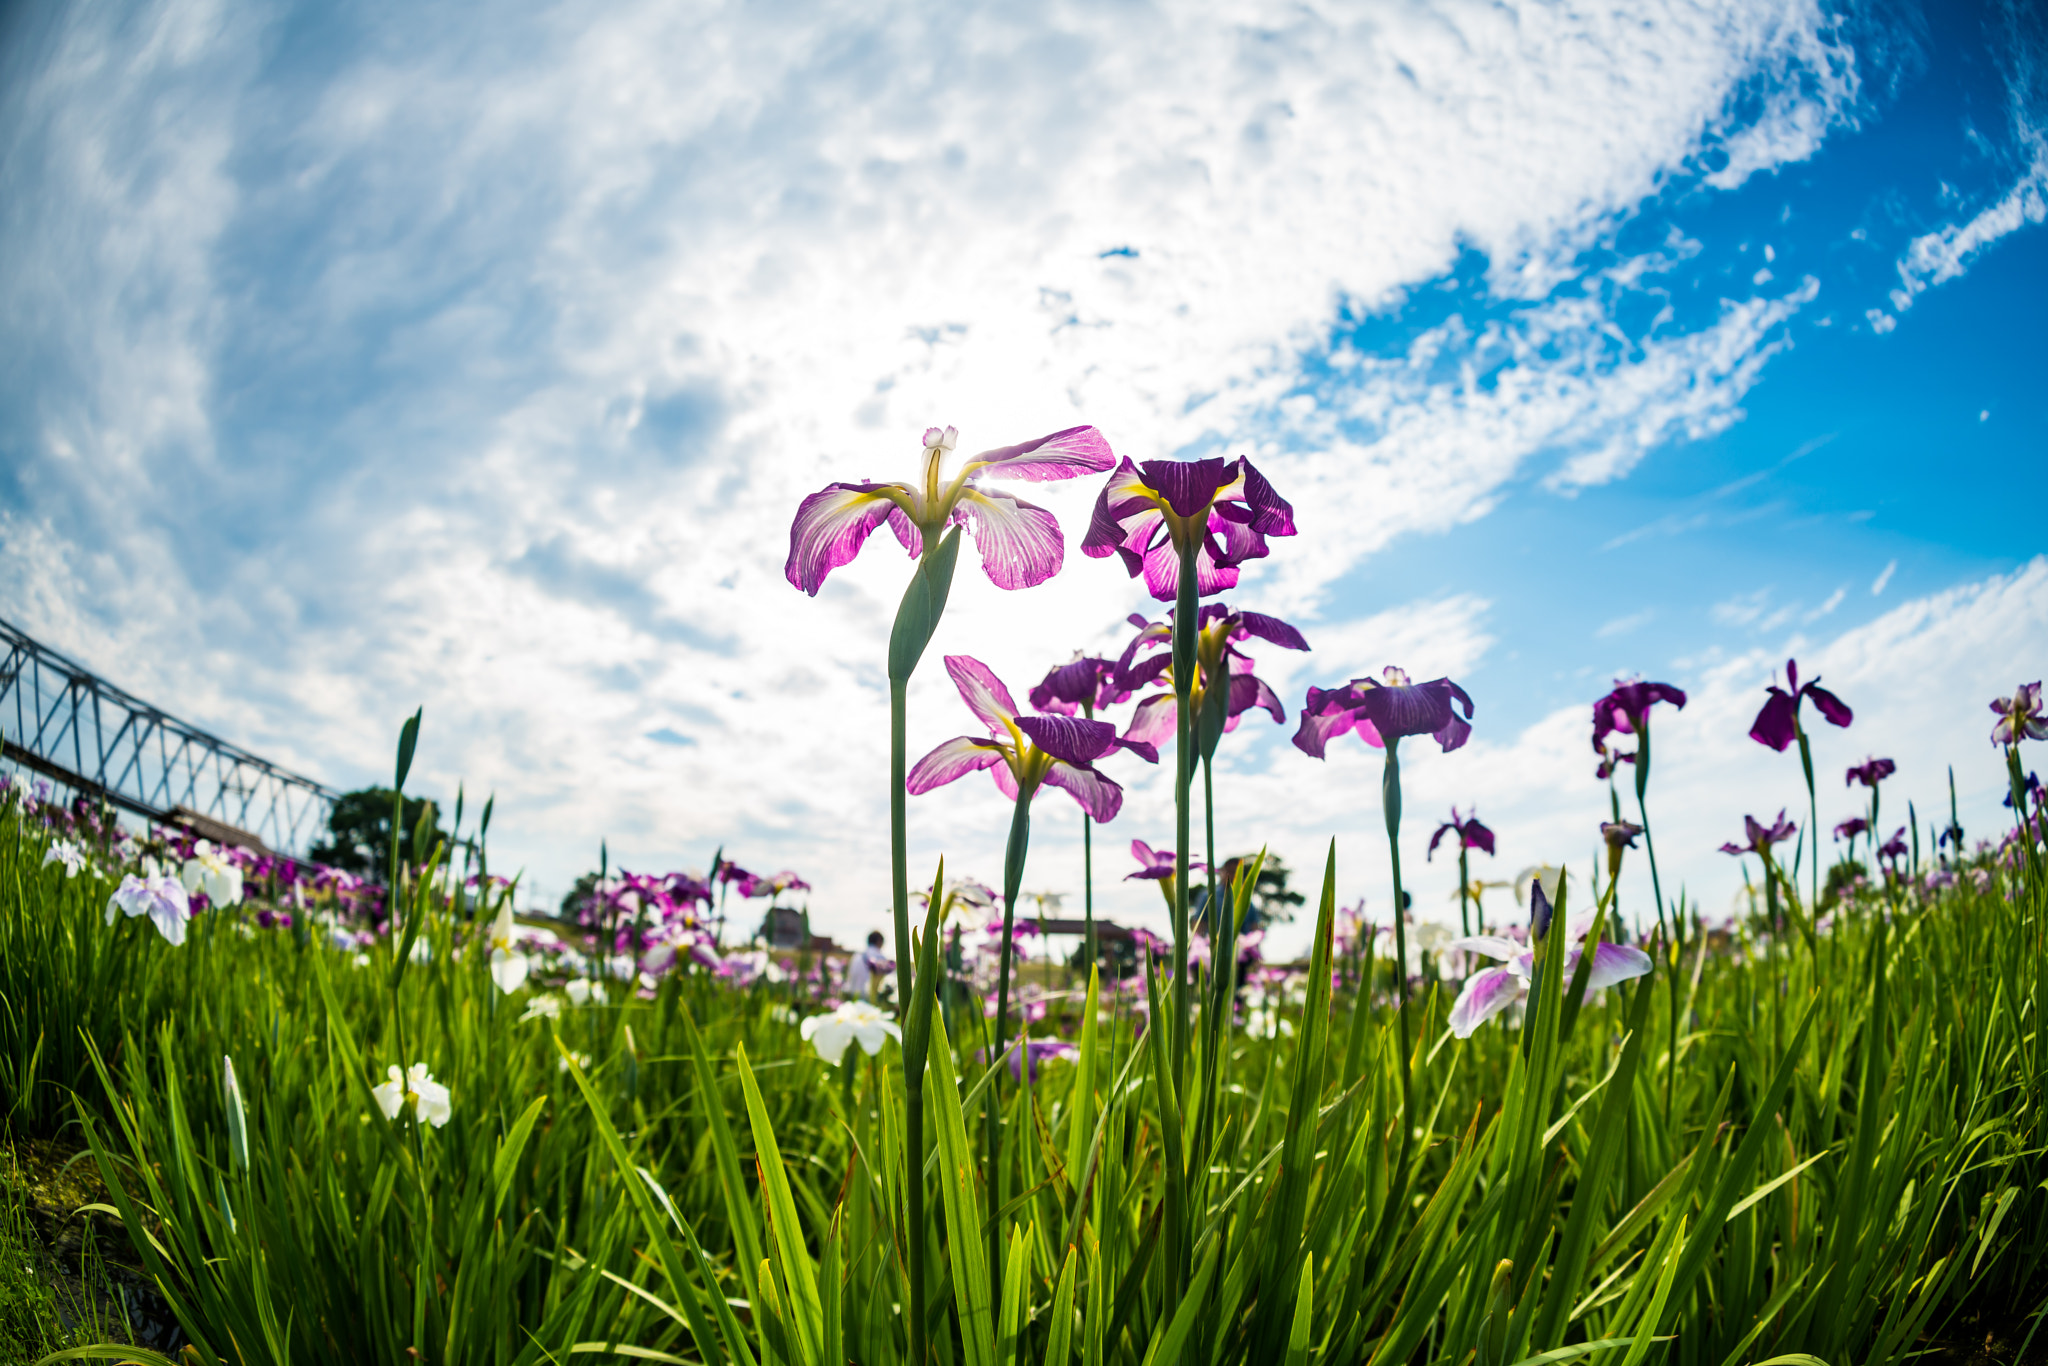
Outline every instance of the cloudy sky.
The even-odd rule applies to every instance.
[[[1587,705],[1620,674],[1674,681],[1693,703],[1660,725],[1653,802],[1668,879],[1719,910],[1741,882],[1717,846],[1750,813],[1804,805],[1797,763],[1745,738],[1764,686],[1793,654],[1857,709],[1854,727],[1818,736],[1824,824],[1856,810],[1840,772],[1873,752],[1900,762],[1887,810],[1944,806],[1951,762],[1967,828],[1990,833],[2001,779],[1985,702],[2048,667],[2048,385],[2048,33],[2029,5],[1744,3],[977,4],[27,4],[0,22],[0,614],[165,708],[342,788],[378,780],[402,716],[425,705],[418,785],[498,794],[494,847],[552,897],[609,844],[615,866],[703,867],[714,850],[811,879],[815,922],[845,938],[880,923],[887,896],[885,630],[909,565],[886,536],[809,600],[782,577],[791,512],[830,479],[908,477],[926,424],[955,423],[970,450],[1089,421],[1132,458],[1248,453],[1296,508],[1301,534],[1249,569],[1232,602],[1299,623],[1315,650],[1261,663],[1291,711],[1230,736],[1218,767],[1223,844],[1313,865],[1335,837],[1345,897],[1387,905],[1376,753],[1350,741],[1316,764],[1286,742],[1302,691],[1392,664],[1460,679],[1479,704],[1470,746],[1408,763],[1409,860],[1454,801],[1499,830],[1498,876],[1540,859],[1588,861],[1606,796],[1592,774]],[[1005,594],[967,560],[934,652],[970,653],[1022,689],[1074,650],[1116,651],[1146,599],[1115,565],[1074,554],[1049,585]],[[912,803],[913,864],[999,875],[1005,803],[983,777]],[[1166,775],[1120,762],[1130,801],[1099,839],[1099,908],[1129,920],[1158,909],[1121,847],[1171,837]],[[1039,809],[1029,886],[1078,889],[1079,811],[1052,792]],[[933,659],[912,689],[912,755],[972,725]],[[1096,481],[1041,491],[1077,543]],[[1424,910],[1449,906],[1442,862],[1414,875]]]

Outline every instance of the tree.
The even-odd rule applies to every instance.
[[[1282,858],[1269,852],[1259,872],[1243,929],[1248,931],[1272,924],[1291,922],[1294,917],[1294,908],[1305,904],[1304,894],[1289,889],[1290,871]],[[1219,898],[1225,897],[1240,867],[1255,860],[1256,854],[1235,857],[1224,861],[1218,869],[1217,882]],[[1199,873],[1192,878],[1199,883],[1190,890],[1196,921],[1202,920],[1201,911],[1206,909],[1207,885]]]
[[[328,822],[330,840],[313,845],[309,856],[317,862],[381,882],[389,876],[391,849],[392,789],[373,787],[343,794],[336,801]],[[415,866],[448,836],[438,825],[438,805],[429,798],[407,797],[404,802],[399,848],[401,858],[408,866]],[[426,830],[425,848],[414,847],[424,817]]]

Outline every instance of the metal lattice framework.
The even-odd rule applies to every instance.
[[[0,620],[0,725],[6,758],[78,791],[149,819],[170,823],[199,816],[253,836],[272,850],[301,855],[325,829],[337,793],[315,780],[293,773],[143,702]]]

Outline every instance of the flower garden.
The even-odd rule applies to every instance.
[[[11,783],[0,800],[0,1099],[11,1142],[72,1155],[108,1258],[133,1267],[174,1326],[147,1347],[109,1313],[74,1331],[49,1315],[27,1358],[196,1363],[821,1363],[1127,1366],[1253,1362],[1503,1366],[1961,1361],[1960,1342],[2013,1362],[2048,1350],[2048,919],[2041,797],[2021,750],[2048,735],[2038,682],[1991,701],[1989,750],[2010,785],[2010,827],[1970,844],[1957,824],[1883,831],[1886,760],[1816,772],[1811,726],[1853,727],[1853,705],[1788,664],[1750,734],[1785,757],[1785,783],[1729,843],[1754,888],[1746,914],[1716,919],[1657,877],[1651,739],[1657,711],[1686,705],[1680,687],[1628,679],[1592,704],[1591,759],[1612,793],[1603,875],[1588,887],[1541,868],[1488,906],[1471,864],[1494,832],[1458,810],[1428,834],[1402,819],[1401,746],[1462,747],[1480,709],[1457,682],[1386,671],[1281,699],[1256,673],[1259,650],[1310,648],[1295,626],[1242,606],[1295,525],[1288,502],[1246,459],[1130,462],[1084,426],[958,461],[953,428],[929,430],[912,480],[837,483],[803,500],[792,525],[788,580],[810,596],[886,522],[912,562],[889,645],[893,939],[844,961],[750,942],[736,907],[802,889],[797,874],[752,875],[721,855],[707,874],[603,871],[571,921],[516,916],[486,807],[430,850],[426,830],[375,879],[117,823]],[[1382,820],[1398,907],[1404,857],[1457,856],[1461,933],[1429,942],[1411,916],[1349,909],[1333,852],[1316,872],[1307,959],[1268,962],[1257,907],[1263,857],[1218,860],[1261,832],[1214,828],[1212,759],[1257,710],[1294,727],[1303,762],[1355,742],[1383,755]],[[1066,545],[1052,515],[994,484],[1107,476],[1080,549],[1122,567],[1166,607],[1116,658],[1076,658],[1017,696],[974,657],[944,656],[969,732],[909,762],[906,688],[940,624],[965,535],[997,586],[1024,592],[1062,570]],[[1173,845],[1090,862],[1084,877],[1155,881],[1172,931],[1099,943],[1089,892],[1074,963],[1049,955],[1024,887],[1034,802],[1060,788],[1095,826],[1114,822],[1132,764],[1171,767]],[[1013,805],[1000,888],[907,863],[916,798],[985,770]],[[1819,839],[1821,789],[1849,791],[1864,810]],[[1622,867],[1650,869],[1650,904],[1617,906]],[[401,730],[392,790],[403,794],[423,717]],[[0,1295],[42,1294],[11,1270]]]

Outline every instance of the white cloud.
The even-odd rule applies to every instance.
[[[1679,239],[1580,282],[1580,257],[1712,151],[1724,186],[1808,156],[1857,98],[1853,64],[1815,4],[1670,4],[1604,12],[1456,4],[1343,11],[1249,2],[1231,11],[836,6],[806,20],[645,4],[497,14],[491,37],[424,12],[391,11],[369,45],[312,52],[280,45],[289,13],[186,4],[68,13],[7,137],[5,411],[30,438],[0,572],[26,623],[138,691],[281,759],[346,782],[376,777],[399,718],[427,702],[422,781],[497,790],[503,842],[558,891],[607,836],[622,860],[700,863],[719,842],[816,873],[821,925],[864,924],[884,888],[881,646],[905,564],[883,541],[809,603],[779,573],[790,509],[827,479],[905,472],[916,430],[941,419],[990,444],[1089,419],[1140,458],[1200,444],[1252,450],[1298,507],[1304,533],[1249,576],[1259,606],[1305,616],[1321,678],[1402,662],[1421,674],[1465,668],[1487,648],[1483,602],[1457,595],[1360,622],[1319,622],[1333,584],[1395,536],[1475,519],[1539,456],[1560,490],[1618,478],[1658,443],[1722,431],[1818,283],[1724,303],[1705,325],[1621,329],[1617,306],[1697,248]],[[1108,565],[1071,560],[1068,574],[1031,594],[999,594],[966,564],[936,651],[979,653],[1020,689],[1070,647],[1109,648],[1122,611],[1150,605]],[[1392,360],[1329,347],[1339,305],[1370,314],[1449,270],[1467,248],[1487,256],[1486,291],[1510,311],[1435,329]],[[1003,826],[991,792],[919,808],[918,858],[947,847],[992,876]],[[913,747],[951,735],[965,719],[935,666],[913,688]],[[1054,487],[1042,499],[1078,532],[1088,491]],[[1255,766],[1285,739],[1243,736],[1227,764]],[[1134,791],[1132,826],[1158,806]]]
[[[1870,591],[1874,597],[1882,594],[1894,575],[1898,567],[1898,561],[1894,559],[1889,561],[1872,583]]]

